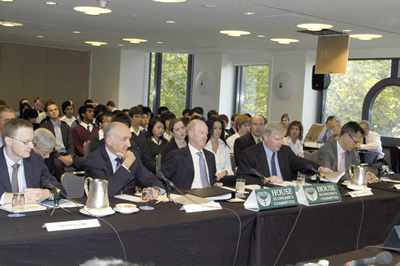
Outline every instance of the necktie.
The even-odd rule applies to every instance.
[[[327,141],[328,136],[330,132],[330,131],[331,130],[327,129],[321,141],[322,143],[326,143]]]
[[[275,154],[277,153],[273,152],[271,159],[271,175],[273,176],[277,176],[277,172],[275,160]]]
[[[18,175],[18,169],[20,165],[17,163],[16,163],[11,167],[13,168],[12,175],[12,183],[11,181],[12,192],[19,192]]]
[[[345,156],[346,152],[343,152],[341,156],[341,158],[339,166],[339,171],[344,172],[345,172],[346,168],[345,170]]]
[[[88,123],[87,127],[87,131],[91,132],[90,131],[90,127]]]
[[[201,183],[203,188],[208,187],[209,187],[208,177],[206,171],[206,167],[204,159],[202,155],[202,152],[198,152],[196,153],[199,157],[199,163],[200,175]]]
[[[116,163],[117,162],[115,170],[116,171],[119,169],[122,164],[122,158],[118,157],[116,158],[115,159]]]
[[[367,144],[366,139],[364,136],[363,140],[363,144]]]

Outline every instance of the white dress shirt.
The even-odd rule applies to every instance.
[[[285,137],[282,142],[283,142],[284,145],[288,145],[292,150],[295,154],[296,156],[304,158],[303,146],[299,139],[298,140],[297,138],[295,143],[293,143],[291,138],[289,137]]]
[[[205,149],[209,150],[209,151],[214,153],[215,156],[217,173],[220,173],[226,171],[228,172],[228,175],[233,175],[233,174],[230,156],[230,150],[228,146],[220,139],[218,139],[218,148],[216,153],[212,150],[212,146],[211,141],[208,141],[205,147]]]
[[[230,149],[230,153],[234,153],[234,144],[236,140],[236,139],[240,137],[239,133],[236,133],[234,134],[227,139],[226,140],[227,143]]]
[[[379,134],[375,132],[371,131],[369,131],[368,135],[364,138],[366,138],[366,144],[361,144],[360,147],[361,150],[366,150],[379,153],[378,158],[378,159],[382,159],[384,157],[384,153],[382,151],[382,147],[381,138]]]
[[[207,176],[209,181],[210,176],[209,178],[208,174],[209,175],[207,162],[204,155],[203,150],[200,151],[195,148],[189,144],[188,143],[189,150],[190,150],[193,162],[194,170],[194,175],[193,182],[191,187],[192,189],[199,188],[203,188],[200,176],[199,157],[197,154],[197,152],[201,152],[206,166],[206,170]]]

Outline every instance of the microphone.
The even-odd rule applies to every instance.
[[[267,182],[271,184],[273,184],[270,180],[256,170],[257,169],[251,168],[250,171],[251,174],[257,176],[261,181],[261,188],[263,188],[263,185]]]
[[[307,164],[306,166],[306,170],[307,169],[313,172],[316,176],[316,182],[319,183],[320,181],[320,175],[319,171],[314,168],[311,164]]]
[[[43,183],[43,186],[50,189],[55,193],[59,194],[63,194],[63,196],[65,196],[61,189],[53,185],[49,180],[45,180]]]
[[[380,253],[375,257],[369,258],[346,262],[347,263],[343,265],[345,266],[360,266],[374,264],[390,264],[392,261],[392,254],[387,251],[385,251]]]
[[[167,178],[165,176],[162,171],[159,171],[156,173],[156,177],[163,181],[172,188],[175,188],[175,184]]]

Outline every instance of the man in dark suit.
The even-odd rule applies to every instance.
[[[0,186],[1,204],[11,203],[13,192],[24,192],[25,199],[25,203],[38,203],[53,196],[49,189],[44,188],[43,184],[47,180],[52,184],[60,189],[65,193],[64,189],[61,185],[49,172],[40,155],[31,152],[33,148],[34,133],[32,124],[25,120],[15,118],[7,121],[2,129],[2,134],[5,146],[0,149]]]
[[[190,122],[187,127],[189,143],[187,147],[172,151],[167,154],[165,161],[162,165],[162,171],[166,177],[172,181],[177,187],[182,189],[201,188],[212,186],[216,183],[216,168],[215,157],[213,153],[203,149],[207,141],[208,128],[202,120],[196,119]]]
[[[305,172],[309,172],[308,165],[309,165],[323,172],[333,172],[329,169],[324,167],[319,167],[319,165],[311,161],[299,157],[294,154],[290,147],[282,144],[285,133],[285,128],[281,123],[275,122],[271,122],[266,125],[263,131],[263,141],[250,147],[243,151],[238,169],[238,176],[243,176],[246,180],[248,184],[260,184],[261,180],[253,176],[249,170],[253,168],[269,180],[263,180],[264,182],[283,183],[283,181],[291,181],[296,178],[297,171]]]
[[[48,101],[45,105],[44,109],[48,118],[44,123],[42,121],[41,127],[45,128],[52,132],[56,139],[56,146],[52,156],[54,159],[55,176],[59,181],[63,173],[65,172],[64,167],[68,167],[71,166],[75,168],[75,170],[83,170],[83,157],[76,156],[70,126],[65,122],[60,120],[60,114],[58,106],[56,105],[54,101]]]
[[[108,180],[108,193],[110,197],[120,193],[129,194],[134,194],[136,186],[145,187],[152,187],[154,198],[165,191],[162,183],[150,172],[143,165],[138,154],[129,150],[131,133],[128,126],[120,122],[112,122],[104,131],[105,146],[101,146],[87,156],[84,163],[85,175],[98,179],[104,179]]]
[[[226,129],[226,133],[229,135],[226,137],[229,137],[233,135],[237,132],[236,119],[239,115],[238,113],[234,113],[231,117],[231,127],[230,129]]]
[[[244,135],[237,139],[236,140],[234,146],[234,155],[236,163],[236,165],[238,165],[240,161],[241,152],[247,148],[258,143],[262,142],[262,134],[264,126],[264,119],[261,115],[257,115],[257,116],[252,117],[250,121],[250,132]]]
[[[362,143],[364,132],[363,128],[356,122],[350,121],[343,126],[339,138],[335,141],[329,142],[323,145],[318,152],[317,159],[317,163],[330,168],[334,171],[341,171],[346,173],[342,178],[342,180],[350,180],[349,169],[351,164],[359,165],[360,161],[357,149],[356,149],[358,144]],[[372,173],[368,173],[368,181],[373,182],[376,180],[376,176]]]

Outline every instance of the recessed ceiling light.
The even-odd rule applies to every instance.
[[[113,12],[110,9],[97,7],[83,6],[77,6],[79,7],[74,7],[73,10],[84,13],[87,15],[96,16],[101,14],[105,14]]]
[[[35,36],[38,38],[44,38],[44,36],[40,35]]]
[[[298,24],[297,27],[299,28],[306,29],[310,31],[320,31],[324,29],[329,29],[333,27],[332,25],[326,24],[311,23],[307,23],[305,24]]]
[[[14,2],[14,0],[0,0],[0,2],[4,2],[9,3]]]
[[[124,38],[121,40],[127,41],[131,43],[136,44],[147,42],[149,41],[144,39],[130,38]]]
[[[109,43],[104,42],[90,41],[86,41],[83,43],[89,44],[93,46],[99,46],[106,45]]]
[[[295,39],[279,38],[273,38],[269,40],[272,40],[270,41],[278,42],[280,44],[288,44],[298,42],[300,41]]]
[[[123,47],[125,45],[123,44],[118,44],[119,47]]]
[[[168,3],[180,3],[187,2],[187,0],[152,0],[153,2]]]
[[[173,21],[166,21],[167,24],[175,24],[177,22]]]
[[[255,13],[253,12],[246,12],[243,14],[248,15],[255,15]]]
[[[159,44],[163,44],[165,42],[161,41],[158,41],[155,43]]]
[[[349,36],[352,38],[356,38],[360,40],[371,40],[377,38],[381,38],[382,36],[383,35],[371,34],[353,34]]]
[[[73,31],[74,34],[80,34],[80,31]]]
[[[349,29],[346,29],[342,30],[342,32],[349,32],[353,31]]]
[[[235,37],[240,37],[242,35],[248,35],[251,33],[247,31],[233,30],[223,30],[219,32],[222,34],[227,34],[228,36]]]
[[[55,2],[48,1],[44,3],[47,5],[57,5],[57,3]]]
[[[265,37],[265,35],[257,35],[257,37],[261,38]]]
[[[205,4],[201,6],[204,8],[210,8],[210,9],[218,7],[214,4]]]
[[[9,27],[22,26],[25,24],[15,22],[7,21],[0,21],[0,25],[2,26]]]

